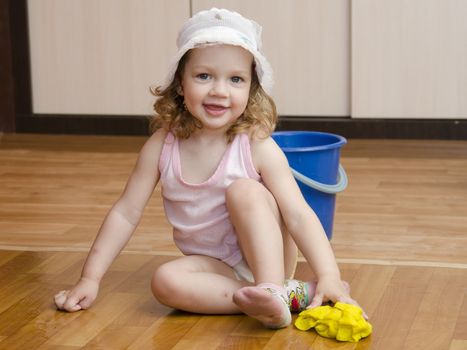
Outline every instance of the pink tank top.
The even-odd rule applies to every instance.
[[[160,156],[159,169],[161,174],[162,194],[165,211],[168,220],[174,228],[173,232],[175,244],[186,255],[204,255],[219,259],[232,267],[242,260],[242,255],[238,245],[235,231],[230,221],[225,201],[225,192],[227,188],[233,181],[243,178],[250,178],[260,182],[260,177],[254,167],[251,156],[249,139],[246,134],[238,134],[227,148],[217,168],[212,176],[204,182],[199,184],[191,184],[184,181],[181,172],[179,141],[173,134],[168,133]]]

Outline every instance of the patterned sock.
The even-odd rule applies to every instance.
[[[280,286],[274,284],[268,283],[263,283],[256,286],[263,289],[269,292],[273,296],[279,300],[283,306],[282,321],[277,324],[265,324],[266,327],[274,329],[284,328],[291,324],[291,319],[292,321],[291,314],[288,304],[288,300],[285,288],[281,288]]]
[[[284,286],[288,297],[288,301],[289,307],[291,312],[295,312],[297,313],[305,310],[308,305],[310,305],[314,295],[316,287],[316,282],[314,281],[305,282],[293,279],[289,279],[284,282]]]

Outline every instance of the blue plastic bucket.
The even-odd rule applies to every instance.
[[[347,185],[347,177],[343,168],[339,163],[341,147],[347,143],[346,139],[341,136],[328,133],[308,131],[287,131],[273,133],[272,137],[286,155],[289,165],[305,199],[310,206],[318,216],[329,240],[332,238],[333,224],[336,194],[344,190]]]

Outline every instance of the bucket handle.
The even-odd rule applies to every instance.
[[[337,183],[333,185],[325,184],[319,182],[311,179],[295,170],[295,169],[291,168],[292,173],[295,179],[308,186],[318,191],[330,194],[335,194],[342,191],[347,187],[348,181],[347,175],[343,167],[339,164]]]

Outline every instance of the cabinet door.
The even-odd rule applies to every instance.
[[[352,5],[352,117],[366,118],[467,118],[467,2],[463,0],[353,0]]]
[[[189,1],[153,0],[89,0],[77,1],[67,0],[28,0],[28,7],[33,99],[33,113],[68,114],[112,114],[145,115],[151,114],[154,97],[149,92],[149,87],[154,84],[161,83],[165,77],[169,60],[176,51],[175,39],[179,28],[190,15]]]
[[[213,7],[221,7],[237,11],[261,24],[263,28],[263,45],[264,51],[274,70],[276,83],[273,94],[280,114],[286,116],[350,116],[350,3],[346,0],[296,0],[292,1],[274,0],[192,0],[192,13]]]

